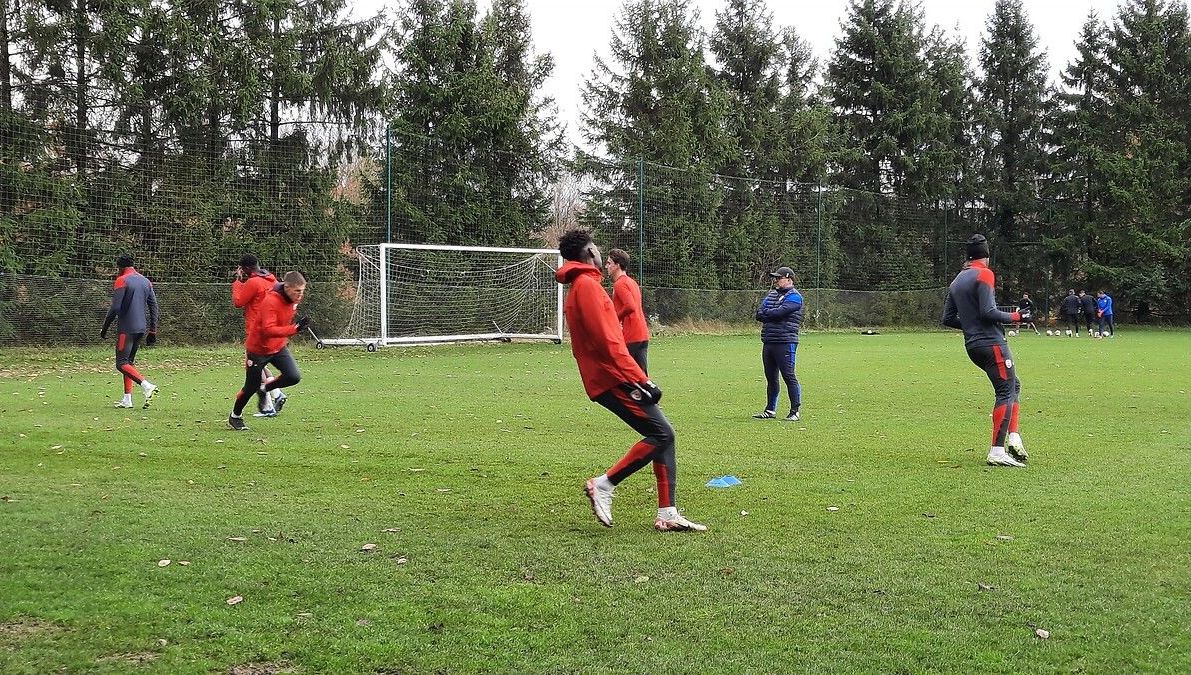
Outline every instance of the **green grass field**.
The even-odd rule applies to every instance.
[[[294,349],[305,375],[282,415],[238,435],[225,427],[227,411],[243,372],[237,348],[142,350],[139,365],[163,390],[151,410],[114,410],[119,385],[107,351],[4,351],[0,389],[0,672],[563,672],[990,671],[1191,672],[1191,332],[1126,332],[1115,340],[1020,337],[1011,342],[1023,384],[1022,429],[1032,460],[1027,470],[986,468],[991,386],[966,358],[958,334],[808,334],[798,352],[805,413],[801,423],[752,420],[765,391],[756,336],[676,336],[654,340],[650,365],[678,434],[679,506],[710,532],[662,535],[653,531],[653,475],[647,468],[620,486],[612,530],[597,525],[581,492],[582,480],[607,468],[637,439],[617,418],[585,399],[568,345],[481,345],[383,351]],[[730,472],[744,481],[730,490],[705,488],[706,480]]]

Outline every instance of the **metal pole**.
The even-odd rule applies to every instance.
[[[817,223],[816,246],[816,280],[817,298],[815,311],[817,316],[818,311],[822,310],[823,292],[821,278],[821,260],[822,238],[822,213],[823,209],[822,194],[822,183],[821,179],[817,183],[817,205],[816,209]]]
[[[638,158],[638,257],[638,282],[643,285],[645,280],[643,268],[644,246],[644,216],[645,212],[644,207],[644,195],[645,191],[644,164],[643,158]]]
[[[386,189],[385,193],[386,201],[386,243],[392,242],[392,183],[391,160],[391,140],[390,129],[386,126],[385,137],[386,135]]]

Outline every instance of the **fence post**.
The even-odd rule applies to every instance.
[[[816,244],[816,286],[818,298],[816,300],[816,315],[822,306],[823,292],[821,277],[822,226],[823,207],[822,196],[822,181],[820,178],[817,183],[817,202],[816,211],[817,221]]]
[[[644,248],[644,230],[645,226],[644,217],[645,212],[644,205],[645,185],[644,162],[643,157],[638,157],[638,219],[637,223],[638,235],[638,283],[644,286],[645,280],[643,268]]]
[[[391,232],[392,224],[392,185],[391,162],[391,143],[390,128],[386,125],[385,135],[386,151],[386,165],[385,169],[386,181],[386,243],[392,243],[392,238]]]

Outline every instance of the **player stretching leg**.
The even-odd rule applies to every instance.
[[[113,321],[118,321],[118,333],[116,343],[116,370],[121,373],[123,382],[123,398],[114,405],[118,408],[132,408],[132,387],[134,383],[140,385],[145,398],[143,407],[147,409],[158,388],[142,376],[134,364],[137,350],[143,337],[147,346],[153,346],[156,342],[156,334],[159,315],[157,301],[151,283],[133,267],[134,262],[131,255],[121,254],[116,261],[120,272],[114,283],[112,301],[100,334],[104,339]]]
[[[233,409],[228,419],[229,426],[236,431],[246,430],[242,415],[244,407],[253,396],[259,393],[267,394],[273,390],[295,385],[302,379],[297,365],[287,348],[288,339],[309,325],[309,320],[306,316],[294,322],[297,307],[303,298],[306,285],[306,279],[298,272],[288,272],[282,284],[277,284],[260,302],[255,325],[248,329],[249,340],[246,344],[245,379],[243,387],[236,396]],[[262,380],[262,374],[266,366],[272,364],[281,374],[276,377]]]
[[[988,266],[989,250],[986,237],[975,233],[967,242],[966,249],[968,262],[950,285],[942,321],[944,325],[963,330],[966,350],[971,361],[986,372],[994,388],[995,398],[993,413],[992,444],[987,459],[988,464],[996,466],[1024,467],[1028,456],[1018,430],[1020,381],[1016,377],[1015,365],[1002,329],[1004,323],[1030,321],[1033,316],[1023,311],[1008,313],[997,310],[994,296],[995,276]]]
[[[674,430],[659,407],[661,391],[649,378],[629,353],[611,300],[601,285],[601,256],[589,233],[583,230],[570,230],[560,238],[560,253],[567,262],[556,273],[557,282],[571,285],[563,308],[571,335],[572,350],[588,397],[614,413],[643,437],[607,472],[586,482],[585,490],[597,520],[608,528],[612,526],[611,504],[615,486],[652,461],[657,486],[658,510],[654,528],[659,531],[705,531],[706,526],[690,521],[680,514],[675,506],[676,462]]]

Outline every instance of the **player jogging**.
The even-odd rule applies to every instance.
[[[995,466],[1024,467],[1028,457],[1018,429],[1020,383],[1016,375],[1015,367],[1002,327],[1003,323],[1029,321],[1033,318],[1028,312],[1005,313],[997,309],[994,295],[995,275],[988,265],[989,249],[986,237],[975,233],[966,243],[967,263],[951,283],[946,300],[942,323],[946,326],[963,330],[967,353],[972,362],[985,371],[993,385],[995,396],[992,431],[992,444],[986,462]]]
[[[585,491],[597,520],[605,526],[612,527],[611,504],[615,487],[635,472],[652,462],[657,485],[658,511],[654,526],[659,531],[705,531],[706,526],[688,520],[675,508],[676,460],[674,431],[658,404],[662,393],[629,354],[610,298],[601,285],[601,255],[588,232],[578,229],[566,232],[559,241],[560,254],[567,261],[556,273],[557,282],[571,285],[564,306],[565,318],[570,331],[572,348],[586,392],[590,399],[611,411],[644,437],[639,441],[607,472],[586,482]]]
[[[613,281],[612,299],[616,315],[620,322],[625,343],[630,354],[644,372],[648,373],[647,358],[650,335],[643,308],[641,291],[638,282],[626,273],[630,260],[627,252],[621,249],[611,249],[605,266]]]
[[[101,337],[106,339],[108,329],[114,321],[118,321],[115,366],[123,377],[123,398],[114,405],[118,408],[132,408],[132,383],[139,384],[145,397],[143,407],[147,409],[158,387],[143,377],[134,364],[137,350],[143,337],[147,346],[155,345],[159,311],[152,283],[135,269],[133,257],[128,254],[122,254],[116,259],[119,273],[113,285],[112,301],[100,333]]]
[[[273,274],[261,268],[257,257],[252,254],[245,254],[234,272],[236,278],[232,283],[232,300],[234,306],[244,311],[246,336],[245,341],[246,346],[253,337],[247,333],[256,326],[259,312],[259,304],[264,298],[277,284],[277,279]],[[282,389],[276,389],[270,397],[262,393],[258,394],[258,410],[262,416],[273,416],[280,412],[286,401],[286,397]],[[270,378],[271,374],[267,367],[262,369],[262,383]]]
[[[249,338],[246,344],[245,379],[243,388],[238,392],[228,423],[231,428],[238,431],[246,430],[242,415],[244,407],[253,395],[295,385],[300,381],[301,375],[297,365],[287,348],[288,339],[306,327],[310,321],[306,316],[294,321],[298,304],[303,298],[307,280],[300,273],[292,271],[284,276],[283,283],[275,285],[260,302],[254,326],[248,329]],[[280,372],[279,376],[262,381],[262,371],[268,365],[272,365]]]

